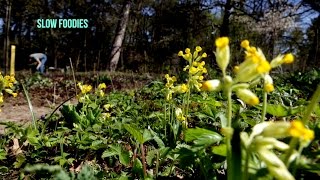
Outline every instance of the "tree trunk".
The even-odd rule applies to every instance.
[[[232,8],[232,0],[227,0],[224,8],[224,13],[223,20],[222,24],[220,28],[220,35],[221,37],[225,36],[229,36],[229,31],[230,31],[229,27],[230,21],[231,12],[230,12]]]
[[[10,31],[10,27],[11,9],[11,0],[7,0],[6,14],[5,25],[5,31],[4,46],[3,50],[4,62],[4,74],[7,74],[9,66],[9,57],[10,41],[10,37],[9,35]]]
[[[110,71],[115,71],[117,67],[117,65],[119,61],[121,49],[125,33],[127,24],[128,24],[129,15],[131,4],[131,2],[130,1],[126,1],[123,8],[123,15],[118,24],[117,33],[115,37],[111,53],[110,62]]]
[[[87,71],[87,34],[85,30],[84,44],[84,50],[83,48],[84,54],[84,69],[86,73]]]

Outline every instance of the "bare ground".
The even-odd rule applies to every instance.
[[[26,99],[22,93],[19,93],[18,97],[15,98],[11,97],[7,97],[1,107],[0,118],[0,122],[14,122],[22,124],[28,123],[32,121],[32,115],[28,104]],[[35,117],[35,119],[40,119],[42,115],[43,116],[44,116],[53,112],[56,107],[62,102],[62,99],[61,99],[55,103],[54,103],[50,100],[46,98],[41,98],[41,95],[33,94],[32,95],[31,101],[32,107],[32,111]],[[77,99],[73,98],[69,101],[65,103],[76,103],[76,100]],[[0,125],[0,133],[2,133],[4,129],[4,127]]]

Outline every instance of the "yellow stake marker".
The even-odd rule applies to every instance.
[[[10,75],[15,75],[15,52],[16,48],[15,45],[11,45],[11,54],[10,69]]]

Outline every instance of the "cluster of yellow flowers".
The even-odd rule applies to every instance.
[[[80,89],[82,94],[86,94],[92,90],[92,86],[90,85],[85,85],[87,84],[83,85],[82,83],[79,83],[77,84]]]
[[[258,98],[249,88],[250,84],[256,84],[260,79],[264,79],[264,90],[268,93],[274,91],[273,80],[269,73],[271,69],[279,66],[284,63],[288,64],[293,62],[294,58],[291,53],[283,55],[279,55],[275,58],[269,63],[263,53],[261,49],[250,45],[249,41],[245,40],[241,42],[241,47],[245,48],[245,60],[239,65],[234,67],[235,75],[234,79],[228,75],[226,75],[226,69],[230,61],[230,56],[229,37],[222,37],[215,40],[216,49],[215,53],[217,63],[223,74],[223,82],[225,88],[230,88],[235,91],[238,97],[246,103],[250,105],[256,105],[260,103]],[[222,82],[218,79],[210,80],[203,83],[203,90],[212,91],[217,91],[222,89]]]
[[[207,73],[207,69],[204,67],[205,63],[205,62],[200,60],[207,57],[207,55],[205,52],[201,54],[201,57],[199,54],[202,50],[203,49],[199,46],[197,46],[194,51],[192,55],[191,52],[192,51],[188,48],[185,49],[185,53],[184,55],[183,51],[179,51],[178,56],[182,56],[187,62],[188,60],[188,65],[182,70],[187,71],[188,71],[189,74],[188,85],[192,87],[189,88],[193,88],[194,87],[199,92],[202,85],[202,82],[204,78],[203,75]]]
[[[77,97],[79,101],[80,102],[84,102],[87,97],[86,95],[94,88],[91,85],[83,84],[79,82],[77,85],[81,91],[81,92]],[[97,90],[94,92],[98,95],[102,97],[105,95],[104,90],[105,88],[106,90],[106,85],[105,83],[101,83],[100,85],[99,83]]]
[[[185,84],[185,83],[174,86],[174,84],[177,80],[175,76],[170,77],[169,73],[165,75],[166,81],[167,94],[166,99],[168,100],[172,99],[172,94],[175,93],[185,93],[189,91],[190,91],[190,89],[194,88],[199,91],[202,85],[202,82],[204,78],[203,76],[206,72],[207,74],[207,69],[204,67],[205,63],[204,61],[201,61],[201,59],[207,57],[206,53],[199,54],[202,50],[203,49],[199,46],[198,45],[192,55],[190,48],[186,48],[184,53],[183,51],[179,51],[178,56],[180,56],[184,58],[188,63],[189,64],[185,66],[183,70],[188,72],[189,75],[187,84]]]
[[[105,95],[104,90],[105,89],[107,88],[105,83],[102,83],[98,85],[98,90],[94,92],[97,94],[102,97]]]
[[[102,113],[104,119],[110,118],[111,117],[110,108],[112,108],[112,105],[110,104],[105,104],[103,107],[106,112]]]
[[[14,76],[12,74],[11,76],[7,75],[3,77],[1,73],[0,74],[0,104],[4,102],[3,91],[4,91],[9,94],[10,94],[14,97],[16,97],[18,94],[15,92],[13,90],[14,83],[16,83],[16,80]]]

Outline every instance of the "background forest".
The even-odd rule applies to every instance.
[[[238,63],[242,59],[239,44],[244,39],[250,39],[251,43],[261,48],[271,57],[279,53],[294,52],[297,62],[288,68],[303,71],[309,68],[315,68],[320,66],[319,57],[320,2],[313,0],[131,0],[78,0],[74,1],[66,0],[32,0],[28,1],[20,0],[0,0],[0,32],[1,48],[0,53],[2,61],[1,65],[3,70],[9,70],[10,45],[14,44],[17,46],[16,65],[17,70],[27,68],[27,58],[30,53],[39,52],[47,53],[49,60],[46,65],[58,68],[64,68],[70,65],[69,58],[71,58],[77,71],[105,70],[110,68],[110,63],[115,49],[122,53],[114,61],[115,66],[110,70],[131,70],[137,72],[162,72],[175,69],[181,64],[178,60],[177,52],[186,47],[193,48],[200,44],[208,54],[211,67],[215,67],[214,61],[213,48],[214,39],[220,36],[230,36],[233,51],[232,63]],[[35,21],[40,18],[47,19],[72,18],[79,19],[89,19],[89,29],[38,29]],[[124,35],[122,44],[116,44],[117,35]]]

